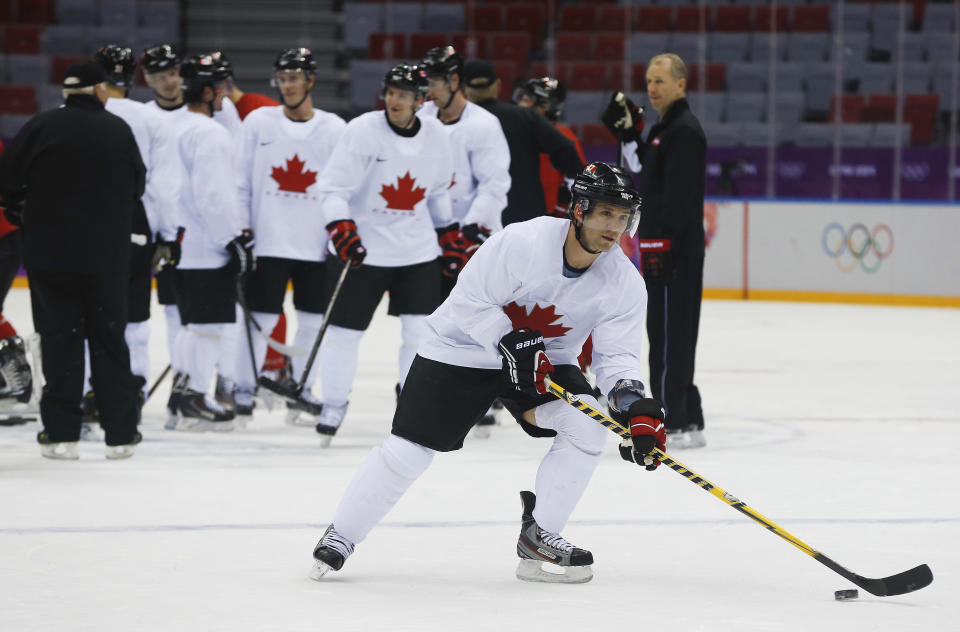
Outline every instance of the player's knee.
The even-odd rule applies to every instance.
[[[391,434],[380,448],[385,464],[392,470],[402,477],[409,479],[414,479],[421,475],[431,464],[435,451],[400,437]]]
[[[560,417],[555,427],[559,437],[563,437],[575,447],[583,452],[593,455],[598,455],[602,452],[610,434],[609,430],[580,411],[559,401],[563,407],[559,413]],[[592,407],[600,409],[600,404],[590,395],[580,395],[581,399]]]
[[[345,328],[334,325],[330,325],[325,334],[324,345],[342,350],[349,350],[358,348],[364,331]]]
[[[426,320],[426,315],[401,315],[401,333],[404,345],[418,345],[421,340],[425,338],[429,330]]]

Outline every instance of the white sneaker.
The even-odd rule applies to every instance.
[[[78,442],[60,442],[58,443],[41,444],[41,455],[46,458],[57,460],[75,460],[79,459],[78,448]]]

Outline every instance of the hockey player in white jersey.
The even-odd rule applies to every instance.
[[[620,445],[621,457],[654,470],[659,464],[650,454],[654,446],[664,449],[663,411],[658,401],[646,397],[641,377],[645,363],[641,347],[647,294],[641,277],[617,244],[622,233],[636,230],[640,200],[628,176],[616,166],[594,162],[586,166],[575,179],[569,220],[546,216],[511,225],[485,242],[467,264],[450,296],[427,320],[429,332],[419,349],[398,402],[390,437],[371,452],[350,483],[333,516],[333,521],[315,548],[311,578],[318,579],[329,570],[340,570],[349,555],[428,467],[435,453],[459,450],[469,429],[499,395],[527,433],[537,436],[553,436],[553,444],[540,463],[535,482],[536,493],[521,491],[523,511],[516,552],[521,559],[516,575],[522,580],[575,583],[591,580],[593,554],[570,543],[560,535],[599,462],[609,431],[576,409],[547,393],[542,379],[546,375],[593,406],[599,406],[575,361],[587,336],[592,332],[595,340],[594,365],[601,388],[608,393],[614,417],[630,426],[633,436]],[[543,570],[544,561],[558,566],[562,574]]]
[[[178,146],[183,171],[180,199],[185,230],[180,265],[176,271],[178,305],[183,326],[177,336],[176,349],[184,370],[177,387],[179,394],[175,399],[174,405],[181,418],[177,429],[228,430],[233,428],[233,412],[222,408],[207,394],[219,354],[220,338],[226,325],[235,322],[236,277],[247,273],[252,265],[252,235],[245,227],[237,198],[235,177],[229,157],[234,145],[229,133],[211,118],[225,96],[223,84],[229,73],[215,53],[188,57],[180,67],[186,105]]]
[[[387,109],[365,113],[349,122],[322,173],[317,186],[333,251],[339,256],[327,259],[326,272],[327,288],[330,293],[345,265],[358,266],[348,274],[331,312],[320,355],[324,407],[316,428],[325,447],[343,420],[356,367],[359,343],[385,290],[390,294],[389,314],[400,316],[403,341],[398,358],[400,388],[426,329],[426,318],[441,302],[441,268],[455,274],[463,261],[464,251],[458,225],[452,219],[448,191],[453,175],[447,136],[435,117],[418,117],[426,92],[426,78],[416,65],[399,64],[387,71],[381,92]]]
[[[251,335],[238,336],[234,356],[237,387],[234,398],[236,415],[252,415],[257,378],[254,370],[261,366],[266,354],[267,336],[279,319],[288,282],[292,282],[297,319],[294,346],[309,350],[318,334],[324,311],[324,262],[326,258],[327,234],[318,199],[317,175],[322,171],[346,124],[339,116],[314,108],[311,95],[318,65],[307,48],[290,48],[281,52],[275,61],[272,82],[279,92],[283,105],[259,108],[250,113],[241,125],[239,163],[239,189],[240,205],[257,237],[254,249],[257,265],[245,281],[245,299],[256,325]],[[297,399],[288,402],[288,422],[296,423],[299,411],[318,416],[323,406],[310,390],[312,378]],[[306,356],[291,356],[294,374],[281,385],[293,393],[303,372]],[[253,346],[252,360],[248,344]]]
[[[475,249],[493,232],[502,229],[501,213],[506,206],[511,180],[509,173],[510,152],[499,120],[484,109],[467,100],[461,88],[463,59],[452,46],[430,49],[420,65],[428,78],[428,100],[419,114],[422,118],[435,117],[441,122],[449,138],[454,174],[449,190],[454,220],[460,223],[468,248]],[[444,298],[448,295],[456,280],[456,275],[444,274]]]
[[[154,99],[146,103],[163,111],[171,112],[179,110],[183,105],[182,80],[179,73],[179,69],[182,59],[171,44],[160,44],[146,48],[142,53],[140,61],[146,83],[154,91]]]

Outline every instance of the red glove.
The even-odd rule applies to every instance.
[[[346,219],[332,222],[326,226],[330,239],[333,244],[337,254],[342,261],[349,262],[355,266],[360,265],[366,256],[366,251],[357,232],[357,226],[353,220]]]
[[[520,328],[509,333],[501,339],[498,346],[502,357],[502,369],[508,382],[518,391],[534,396],[547,393],[544,378],[554,372],[554,368],[547,357],[541,332],[533,331],[528,328]]]
[[[631,434],[631,438],[622,440],[619,450],[623,459],[645,467],[649,472],[654,470],[662,463],[652,455],[654,448],[665,451],[666,434],[664,423],[664,412],[660,402],[652,398],[643,398],[632,403],[627,412]]]
[[[443,276],[455,278],[466,263],[469,257],[467,251],[468,244],[458,224],[454,223],[444,228],[436,229],[439,244],[442,250],[441,259]]]

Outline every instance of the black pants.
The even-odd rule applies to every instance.
[[[119,265],[115,272],[100,275],[38,270],[28,271],[35,328],[41,339],[43,369],[45,381],[40,403],[40,415],[47,435],[53,442],[77,441],[80,435],[84,369],[84,337],[89,341],[91,376],[107,445],[121,445],[132,441],[139,418],[138,393],[144,381],[131,373],[128,348],[124,338],[127,317],[129,276],[127,267]]]
[[[20,230],[14,230],[0,238],[0,313],[2,313],[3,305],[5,299],[22,263],[23,255],[22,235]]]
[[[665,425],[669,431],[693,427],[702,429],[704,425],[700,394],[694,383],[695,355],[701,309],[704,257],[675,257],[673,261],[675,275],[667,282],[647,281],[648,298],[647,331],[650,345],[649,360],[652,395],[663,403],[667,411]]]

